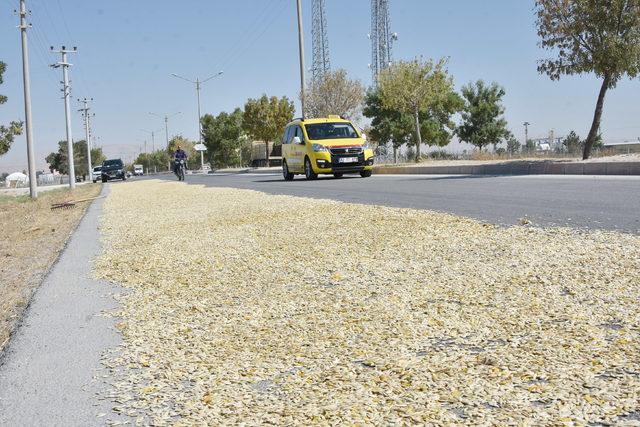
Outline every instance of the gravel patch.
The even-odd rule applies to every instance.
[[[569,229],[540,229],[527,226],[504,228],[446,214],[272,195],[246,190],[199,187],[170,182],[147,181],[115,186],[105,204],[101,227],[105,251],[96,263],[97,275],[128,287],[117,315],[124,340],[119,352],[108,356],[104,362],[114,377],[110,396],[117,412],[136,417],[139,423],[170,424],[423,424],[637,424],[640,396],[640,237],[610,232],[580,232]]]

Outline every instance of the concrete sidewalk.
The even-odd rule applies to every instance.
[[[11,340],[4,354],[0,356],[0,426],[78,426],[103,425],[107,419],[113,419],[110,402],[99,401],[96,394],[103,390],[100,359],[103,352],[118,345],[121,340],[114,326],[114,319],[102,316],[103,311],[115,308],[115,303],[111,295],[120,291],[111,284],[91,279],[91,262],[100,250],[98,238],[98,218],[103,201],[99,199],[90,206],[64,251],[34,296],[21,324]]]
[[[550,160],[542,161],[525,161],[507,161],[499,163],[468,164],[460,165],[439,165],[435,164],[399,165],[379,165],[374,167],[374,174],[414,174],[429,175],[433,174],[444,175],[640,175],[640,162],[563,162]]]

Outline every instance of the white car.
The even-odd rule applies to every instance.
[[[101,174],[102,166],[97,166],[93,168],[92,175],[92,179],[93,183],[95,183],[99,180],[101,180]]]

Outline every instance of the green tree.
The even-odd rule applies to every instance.
[[[63,174],[68,174],[68,167],[67,144],[66,140],[58,142],[58,151],[50,153],[45,159],[49,166],[50,172],[56,170]],[[86,156],[87,150],[87,145],[85,140],[81,140],[73,142],[74,156],[74,168],[76,176],[80,176],[86,179],[88,175],[87,168],[87,160]],[[99,165],[106,159],[100,147],[91,149],[92,165],[95,166]]]
[[[196,153],[194,146],[196,146],[194,142],[186,138],[181,135],[174,135],[169,141],[168,145],[166,149],[167,153],[171,156],[174,154],[178,146],[187,153],[187,156],[190,157]]]
[[[14,140],[14,138],[22,133],[22,122],[11,121],[8,126],[0,125],[0,156],[6,154],[9,150]],[[6,64],[0,60],[0,86],[3,82],[3,75],[6,69]],[[0,94],[0,105],[1,105],[7,102],[7,97]]]
[[[146,153],[141,153],[135,158],[134,164],[138,164],[143,165],[146,173],[150,173],[156,171],[168,171],[171,159],[170,155],[166,149],[159,149],[154,152]]]
[[[430,146],[435,146],[442,147],[449,144],[456,128],[455,122],[452,121],[452,116],[462,110],[464,106],[464,102],[462,98],[449,87],[449,92],[441,98],[439,102],[434,103],[431,108],[420,112],[421,133],[423,142]]]
[[[553,80],[559,80],[562,75],[594,73],[602,82],[596,103],[592,124],[583,149],[583,159],[588,159],[599,132],[605,97],[608,90],[614,88],[622,77],[635,78],[640,71],[640,0],[609,0],[605,1],[589,0],[536,0],[537,26],[541,47],[554,53],[555,57],[539,61],[538,71],[549,76]]]
[[[507,127],[507,123],[503,116],[505,110],[501,102],[506,92],[496,83],[487,86],[483,81],[479,81],[466,85],[462,89],[462,94],[465,100],[465,105],[462,115],[462,122],[456,132],[461,141],[472,144],[480,149],[490,144],[496,145],[504,139],[510,138],[511,134]]]
[[[582,148],[583,142],[577,134],[572,130],[563,141],[562,144],[568,153],[574,154],[580,152]]]
[[[268,98],[266,94],[258,99],[249,99],[245,104],[243,120],[243,128],[252,139],[265,142],[266,152],[266,158],[267,166],[269,166],[269,143],[272,141],[278,141],[283,132],[286,125],[293,119],[293,115],[295,110],[293,102],[289,100],[286,96],[279,99],[274,96]]]
[[[506,152],[512,155],[517,153],[519,152],[521,147],[521,143],[512,135],[507,139],[506,143],[507,147]]]
[[[529,154],[532,154],[536,152],[537,146],[536,142],[530,139],[528,140],[527,140],[525,145],[523,151],[525,151]]]
[[[215,167],[239,166],[242,162],[241,153],[241,146],[244,141],[242,123],[243,125],[243,113],[241,109],[237,108],[231,113],[223,112],[216,116],[207,114],[202,118],[204,142],[207,147],[210,161]]]
[[[386,108],[383,106],[379,90],[374,88],[369,91],[366,96],[363,111],[364,116],[371,119],[371,129],[367,137],[379,145],[385,145],[390,141],[394,151],[394,161],[397,162],[397,153],[399,148],[406,143],[411,140],[414,130],[414,123],[412,115],[400,112],[401,111]]]
[[[306,116],[311,117],[326,117],[329,115],[339,115],[351,119],[357,119],[363,102],[365,91],[364,87],[359,80],[352,80],[347,77],[347,73],[343,68],[326,74],[322,80],[318,82],[310,82],[307,86],[305,93],[305,102]]]
[[[436,63],[432,60],[425,61],[417,59],[410,61],[402,61],[395,63],[379,74],[378,82],[382,104],[387,109],[396,110],[412,116],[414,121],[416,136],[415,144],[416,148],[416,162],[421,158],[420,150],[422,143],[421,125],[420,116],[421,112],[432,113],[448,100],[453,90],[453,80],[448,74],[446,67],[446,59],[441,59]]]

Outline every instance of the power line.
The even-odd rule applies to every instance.
[[[235,61],[243,55],[250,46],[254,45],[256,41],[262,37],[271,27],[275,20],[280,17],[285,10],[287,10],[287,4],[281,1],[281,9],[272,9],[275,13],[268,19],[267,23],[259,33],[254,33],[255,35],[249,42],[243,49],[236,49],[233,53],[228,62],[224,64],[223,68],[227,68],[231,66]]]
[[[60,2],[60,0],[56,0],[60,14],[63,25],[70,40],[77,40],[72,34],[67,23],[66,15]],[[80,84],[86,95],[89,91],[86,83],[84,71],[82,66],[78,66],[78,73]],[[82,58],[80,58],[80,65],[84,64]],[[86,58],[86,50],[84,55]]]

